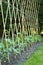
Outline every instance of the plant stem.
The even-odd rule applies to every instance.
[[[8,56],[8,62],[10,63],[9,53]]]
[[[1,65],[1,59],[0,61],[0,65]]]

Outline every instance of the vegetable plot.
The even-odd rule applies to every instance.
[[[14,55],[14,57],[15,59],[17,55],[21,55],[23,51],[30,47],[34,42],[39,42],[43,40],[41,36],[37,35],[33,36],[35,35],[32,35],[24,37],[24,39],[23,41],[21,37],[16,38],[13,42],[12,39],[7,38],[9,39],[4,39],[3,42],[0,42],[0,59],[2,62],[3,58],[5,62],[5,59],[7,62],[7,59],[9,63],[10,61],[10,55]],[[0,63],[1,63],[1,62],[0,61]]]

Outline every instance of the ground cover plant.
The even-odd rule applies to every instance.
[[[43,46],[39,47],[37,51],[33,54],[32,55],[25,63],[21,64],[22,65],[43,65]]]
[[[4,58],[4,62],[5,61],[9,60],[7,61],[10,62],[10,55],[13,54],[15,59],[17,55],[21,55],[23,51],[27,48],[28,48],[33,44],[31,43],[38,42],[39,42],[43,40],[41,36],[39,35],[37,35],[33,36],[35,35],[32,35],[24,37],[24,41],[23,38],[21,36],[17,37],[13,42],[12,39],[8,38],[9,39],[4,39],[2,43],[0,40],[0,65],[1,63],[1,62]]]

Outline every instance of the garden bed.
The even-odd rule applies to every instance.
[[[28,36],[24,37],[26,38],[20,37],[19,37],[12,41],[12,39],[7,38],[9,39],[4,39],[3,42],[0,42],[0,58],[1,62],[0,60],[0,65],[2,64],[3,65],[18,65],[22,63],[23,62],[28,59],[28,55],[30,58],[30,56],[38,47],[38,46],[43,44],[43,41],[41,44],[42,39],[43,40],[41,36],[36,36],[38,35],[33,36],[35,35],[32,35]],[[23,39],[22,40],[22,38],[23,38]]]
[[[4,60],[2,61],[2,65],[19,65],[28,59],[32,54],[33,53],[38,49],[38,47],[43,45],[43,42],[38,42],[40,43],[34,43],[30,48],[23,52],[21,56],[19,55],[17,55],[16,59],[13,54],[11,54],[10,59],[10,64],[8,61]]]

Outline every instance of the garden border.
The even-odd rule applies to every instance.
[[[6,62],[3,62],[2,60],[2,65],[19,65],[24,62],[29,58],[30,58],[30,57],[33,53],[37,51],[38,47],[43,45],[43,42],[36,42],[38,43],[34,43],[30,46],[29,50],[28,47],[24,52],[23,51],[21,56],[19,55],[18,54],[16,58],[14,58],[13,54],[11,57],[10,55],[11,61],[10,63]]]

